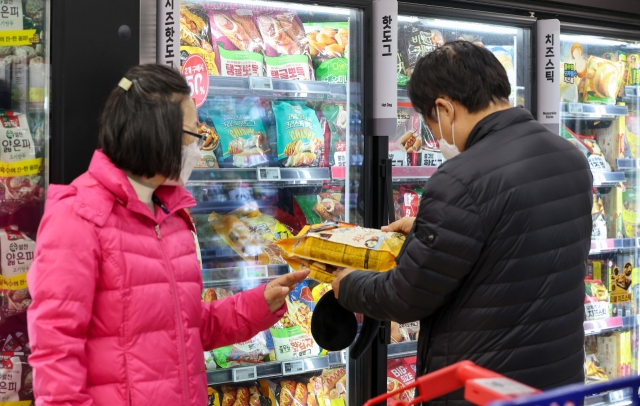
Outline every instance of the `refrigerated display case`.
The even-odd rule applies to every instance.
[[[32,372],[27,360],[30,350],[26,319],[26,313],[31,302],[26,282],[26,274],[33,261],[36,233],[43,210],[45,191],[48,185],[49,170],[48,166],[50,66],[49,46],[50,28],[49,0],[10,0],[0,3],[0,145],[0,269],[0,342],[2,346],[0,355],[2,362],[0,368],[0,404],[29,404],[33,403]]]
[[[198,108],[199,132],[208,137],[201,151],[203,157],[186,186],[198,203],[190,212],[197,231],[204,284],[203,301],[213,301],[256,286],[290,271],[274,242],[296,235],[306,225],[328,221],[363,222],[356,205],[362,158],[363,139],[360,127],[362,108],[361,92],[363,11],[359,8],[310,6],[290,3],[253,1],[177,0],[169,7],[163,2],[159,3],[158,61],[180,68],[183,75],[193,88],[192,96]],[[214,350],[205,354],[210,394],[232,401],[246,390],[257,400],[270,398],[276,405],[289,403],[346,405],[350,375],[346,352],[327,353],[315,343],[310,331],[310,320],[316,303],[328,286],[307,279],[287,297],[288,312],[280,322],[246,342]]]

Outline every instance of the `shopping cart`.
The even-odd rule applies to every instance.
[[[424,376],[417,379],[413,384],[405,386],[401,389],[379,396],[365,403],[365,406],[372,406],[388,402],[390,406],[414,405],[429,401],[445,395],[459,389],[464,388],[464,398],[473,404],[485,406],[570,406],[582,405],[586,396],[624,389],[629,396],[624,404],[638,404],[638,392],[640,384],[640,377],[630,377],[593,385],[576,384],[544,392],[535,389],[476,365],[469,361],[463,361]],[[392,398],[407,390],[418,388],[420,395],[409,402],[403,402]]]

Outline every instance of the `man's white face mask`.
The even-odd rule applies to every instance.
[[[437,117],[441,138],[442,139],[438,140],[441,152],[446,160],[451,159],[460,154],[460,152],[455,142],[455,126],[454,121],[452,121],[451,128],[452,139],[453,143],[450,145],[444,137],[442,130],[440,118],[439,108],[436,106]],[[451,108],[453,113],[455,113],[454,107],[451,103],[447,101]]]

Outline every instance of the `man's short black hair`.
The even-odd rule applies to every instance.
[[[181,151],[183,128],[183,113],[181,104],[190,93],[190,88],[178,71],[166,66],[155,64],[135,66],[124,75],[132,83],[128,91],[119,86],[111,92],[102,115],[99,138],[100,148],[117,167],[138,176],[150,178],[158,174],[171,179],[178,178],[181,170]]]
[[[409,96],[414,107],[420,114],[429,118],[434,118],[435,100],[440,97],[447,97],[465,106],[470,113],[481,111],[489,107],[491,103],[507,102],[511,92],[511,87],[505,69],[495,56],[488,50],[467,41],[454,41],[448,43],[419,59],[413,72],[408,87]]]

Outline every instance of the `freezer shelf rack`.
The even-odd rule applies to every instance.
[[[247,285],[254,281],[256,286],[263,281],[276,278],[290,272],[289,265],[258,265],[256,266],[232,267],[228,268],[210,269],[205,269],[201,270],[204,287],[208,288],[226,286],[237,284]]]
[[[407,342],[395,343],[387,345],[387,351],[388,359],[398,359],[407,357],[416,356],[417,352],[417,341],[409,341]]]
[[[331,179],[331,172],[330,168],[292,168],[270,167],[255,167],[251,168],[227,168],[205,169],[195,169],[192,174],[188,183],[191,185],[207,185],[215,183],[246,183],[269,182],[280,182],[286,184],[310,184],[321,183]]]
[[[209,95],[220,95],[253,96],[271,98],[293,98],[313,100],[347,100],[347,86],[344,84],[333,84],[322,81],[304,81],[275,79],[255,76],[245,77],[209,76]]]
[[[617,166],[618,170],[627,171],[640,169],[640,159],[626,158],[622,159],[617,159]]]
[[[621,329],[626,329],[638,327],[639,324],[638,315],[633,315],[629,316],[619,316],[593,321],[585,321],[584,326],[585,336],[601,334]]]
[[[393,182],[402,182],[414,179],[417,180],[424,180],[430,178],[437,171],[438,167],[432,166],[396,166],[392,168],[392,174]]]
[[[274,378],[286,376],[291,376],[317,372],[321,371],[325,369],[344,367],[346,364],[346,354],[344,350],[340,352],[330,352],[325,356],[297,359],[289,361],[275,362],[270,362],[248,367],[237,367],[226,369],[207,371],[207,379],[209,385],[213,385],[254,381],[258,379]]]
[[[614,238],[616,239],[596,240],[592,240],[589,254],[591,255],[621,250],[631,250],[640,248],[640,244],[637,238]]]
[[[628,110],[627,106],[609,105],[603,105],[580,103],[571,103],[563,102],[561,105],[561,114],[563,119],[585,119],[604,120],[608,119],[611,120],[623,116],[628,116]]]
[[[626,176],[624,172],[592,172],[593,178],[593,185],[597,187],[614,186],[626,181]]]
[[[640,97],[640,86],[625,86],[625,98],[636,98]]]

